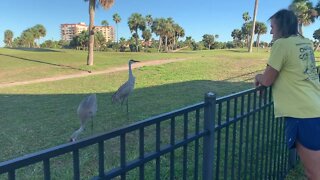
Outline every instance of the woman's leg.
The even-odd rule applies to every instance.
[[[296,142],[296,148],[300,158],[304,166],[304,169],[307,177],[311,180],[320,180],[320,150],[316,151],[308,149],[298,142]]]

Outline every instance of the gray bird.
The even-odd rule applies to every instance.
[[[123,102],[126,101],[127,111],[127,118],[129,118],[128,101],[128,96],[130,95],[134,88],[135,82],[135,78],[133,75],[132,71],[131,66],[133,63],[139,62],[141,61],[132,60],[132,59],[128,61],[129,71],[129,77],[127,82],[126,82],[122,85],[120,87],[113,95],[112,98],[112,102],[122,103],[120,104],[123,105]]]
[[[80,120],[80,128],[74,132],[71,136],[70,142],[71,140],[72,142],[77,140],[77,138],[81,132],[85,130],[85,126],[87,122],[91,119],[92,123],[92,128],[93,126],[93,118],[96,114],[97,110],[97,99],[96,94],[91,94],[83,99],[79,105],[77,110],[77,114]]]

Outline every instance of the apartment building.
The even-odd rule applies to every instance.
[[[60,28],[61,34],[61,39],[63,40],[70,41],[74,38],[73,37],[79,34],[83,31],[84,31],[88,30],[88,26],[83,22],[81,22],[77,24],[61,24]],[[115,32],[113,27],[111,26],[95,26],[95,29],[94,29],[96,32],[99,31],[102,33],[106,40],[107,41],[115,41]]]

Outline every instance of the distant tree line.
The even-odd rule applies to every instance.
[[[41,38],[46,36],[46,30],[44,26],[40,24],[38,24],[34,26],[25,30],[21,33],[20,37],[13,38],[14,36],[13,32],[10,30],[6,30],[4,33],[4,42],[6,47],[29,47],[27,48],[39,47],[39,42],[37,43],[40,39]]]
[[[100,32],[91,32],[94,36],[94,50],[101,51],[106,51],[110,49],[123,52],[128,51],[137,52],[142,51],[150,51],[150,48],[156,49],[159,52],[169,52],[179,48],[187,46],[193,50],[230,48],[247,47],[249,46],[252,26],[254,25],[248,12],[244,12],[242,16],[244,23],[240,28],[235,29],[230,33],[234,41],[226,42],[218,42],[219,35],[215,34],[204,34],[201,41],[197,42],[189,36],[182,40],[185,35],[185,30],[171,18],[154,18],[150,15],[146,15],[145,17],[138,13],[133,13],[128,19],[127,23],[131,33],[131,37],[127,39],[118,35],[118,25],[122,20],[119,14],[115,13],[112,17],[116,25],[117,38],[116,42],[107,42],[106,40]],[[36,48],[40,47],[47,48],[70,48],[82,50],[87,50],[90,43],[90,35],[89,31],[85,31],[74,37],[71,42],[59,40],[59,41],[47,40],[40,44],[40,39],[46,36],[46,30],[44,26],[40,24],[34,26],[23,31],[20,36],[14,38],[14,33],[10,30],[6,30],[4,33],[4,39],[5,47],[21,47]],[[288,8],[294,11],[298,17],[299,25],[299,32],[303,35],[302,27],[311,24],[319,17],[320,7],[320,0],[314,7],[310,0],[293,0]],[[256,20],[254,33],[256,37],[254,44],[257,47],[264,47],[268,46],[270,42],[261,42],[260,39],[261,35],[266,34],[268,30],[266,24]],[[315,49],[320,45],[320,28],[314,31],[313,37],[317,45]],[[107,26],[109,25],[107,20],[103,20],[100,25]],[[154,34],[156,39],[152,38],[152,34]]]

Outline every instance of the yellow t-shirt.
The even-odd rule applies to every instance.
[[[281,38],[275,41],[271,49],[271,53],[269,58],[268,65],[277,70],[279,74],[272,86],[274,105],[274,112],[276,117],[282,117],[309,118],[320,117],[320,84],[317,72],[313,50],[313,45],[311,41],[300,36],[293,36],[286,38]]]

